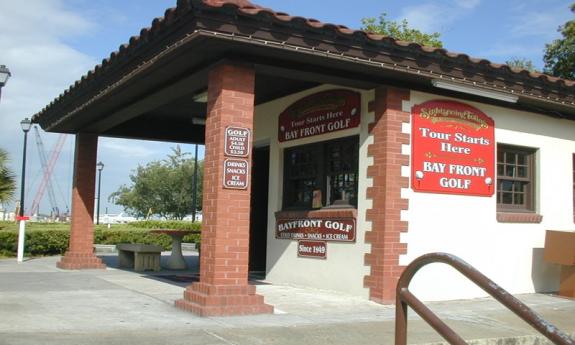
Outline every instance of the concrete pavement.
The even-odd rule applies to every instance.
[[[225,344],[282,344],[393,344],[394,308],[354,297],[327,291],[259,283],[256,288],[277,311],[272,315],[201,318],[173,307],[174,300],[181,298],[184,287],[190,284],[192,274],[188,272],[163,271],[158,274],[144,274],[112,268],[105,270],[69,271],[56,269],[57,256],[29,260],[19,264],[13,259],[0,259],[0,345],[25,344],[188,344],[192,345]],[[467,340],[477,344],[539,344],[542,340],[533,329],[490,298],[430,303],[428,305]],[[575,300],[539,294],[517,296],[561,329],[571,334],[575,333]],[[409,344],[429,344],[443,341],[436,333],[412,312],[410,312]],[[187,259],[192,267],[197,265],[197,255],[187,251]],[[105,255],[104,259],[111,268],[115,266],[115,255]]]

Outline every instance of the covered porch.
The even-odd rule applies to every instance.
[[[409,137],[399,130],[404,123],[409,123],[409,113],[402,108],[402,101],[409,98],[409,89],[452,95],[472,100],[481,99],[478,95],[461,95],[454,91],[434,89],[431,80],[444,74],[466,83],[485,82],[493,89],[510,90],[513,86],[496,78],[497,68],[461,55],[450,55],[443,49],[431,49],[312,20],[287,15],[258,7],[248,1],[180,0],[176,8],[167,10],[164,17],[153,21],[151,28],[143,30],[78,81],[32,119],[46,131],[76,134],[76,141],[72,209],[72,227],[69,249],[57,266],[64,269],[106,268],[100,259],[93,254],[93,209],[96,166],[99,136],[201,144],[205,144],[205,159],[200,281],[189,286],[175,306],[203,316],[269,313],[273,310],[248,282],[250,242],[250,224],[253,199],[252,194],[254,119],[255,107],[279,98],[324,84],[374,91],[376,99],[368,105],[375,116],[368,130],[375,137],[368,154],[374,158],[374,166],[366,172],[374,181],[366,196],[374,201],[366,216],[373,225],[364,238],[371,246],[371,252],[365,254],[365,264],[370,266],[370,274],[364,278],[370,299],[380,302],[393,301],[396,280],[401,272],[399,256],[407,251],[398,234],[408,229],[398,214],[407,207],[407,201],[401,197],[399,187],[408,187],[407,178],[402,176],[400,167],[408,165],[408,158],[402,154],[402,144],[409,144]],[[240,130],[247,144],[236,153],[228,147],[230,131]],[[244,165],[245,171],[236,179],[225,177],[229,161]],[[534,102],[526,98],[517,108],[528,107]],[[514,78],[521,80],[531,77],[518,73]],[[495,105],[502,101],[483,99]],[[532,93],[543,93],[541,89],[533,89]]]

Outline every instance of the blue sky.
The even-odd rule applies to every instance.
[[[13,75],[2,92],[0,103],[0,147],[10,152],[12,170],[20,177],[23,136],[19,126],[21,120],[36,113],[94,66],[134,35],[138,35],[141,28],[149,26],[153,18],[162,16],[166,8],[175,6],[176,0],[34,0],[19,1],[0,0],[0,63],[8,66]],[[573,17],[568,9],[573,0],[509,0],[505,1],[483,0],[419,0],[387,1],[365,0],[346,1],[272,0],[253,1],[257,4],[293,15],[314,18],[323,21],[359,29],[363,17],[376,17],[384,11],[393,20],[408,19],[410,26],[429,32],[440,32],[446,49],[488,59],[495,62],[503,62],[513,57],[531,58],[537,68],[543,68],[542,57],[545,44],[558,37],[557,27]],[[108,208],[109,212],[120,212],[121,208],[108,203],[107,197],[121,185],[129,183],[129,174],[133,169],[150,161],[164,158],[174,144],[101,138],[98,159],[105,164],[102,182],[102,213]],[[53,175],[57,185],[55,189],[60,209],[68,207],[72,181],[73,137],[68,137]],[[33,132],[29,139],[26,205],[30,204],[36,193],[41,178],[40,165]],[[41,133],[46,149],[50,150],[59,135],[48,133]],[[182,145],[184,151],[193,152],[193,145]],[[43,201],[41,211],[48,212],[49,204]],[[4,206],[9,209],[14,208],[12,203]]]

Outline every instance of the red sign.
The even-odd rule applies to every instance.
[[[306,257],[326,259],[327,251],[327,243],[324,241],[308,241],[304,240],[302,241],[298,241],[298,257]]]
[[[341,130],[358,127],[360,122],[361,113],[360,109],[361,101],[361,95],[353,91],[341,89],[318,92],[317,93],[306,97],[292,104],[281,113],[279,117],[278,140],[281,142],[334,132]]]
[[[238,127],[227,127],[225,130],[225,155],[229,156],[240,157],[248,157],[251,143],[250,142],[250,129],[246,128]]]
[[[249,164],[247,160],[243,159],[225,159],[224,164],[223,187],[229,189],[247,189],[248,185],[248,178]]]
[[[351,218],[344,218],[340,219],[278,219],[276,225],[276,239],[307,240],[335,241],[344,242],[355,242],[356,230],[355,219]]]
[[[412,188],[416,191],[423,192],[486,196],[491,196],[494,192],[494,151],[495,147],[494,132],[494,123],[492,119],[476,108],[459,102],[443,100],[433,100],[414,106],[412,110]]]

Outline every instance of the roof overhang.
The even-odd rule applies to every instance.
[[[431,49],[415,44],[407,44],[388,38],[375,39],[362,32],[346,30],[327,24],[318,25],[297,17],[287,20],[268,10],[243,9],[233,4],[214,6],[195,0],[179,1],[178,8],[167,11],[164,19],[154,21],[151,29],[143,30],[140,36],[121,48],[33,118],[47,131],[70,133],[87,132],[110,136],[188,142],[203,142],[203,127],[190,119],[205,117],[205,103],[196,101],[193,96],[206,90],[209,69],[223,61],[253,65],[256,71],[256,105],[318,84],[327,83],[366,89],[387,85],[490,103],[575,120],[575,83],[495,66],[485,60],[473,60],[465,55],[449,53],[442,49]],[[438,79],[480,90],[516,96],[518,101],[512,104],[492,98],[433,87],[432,81]]]

